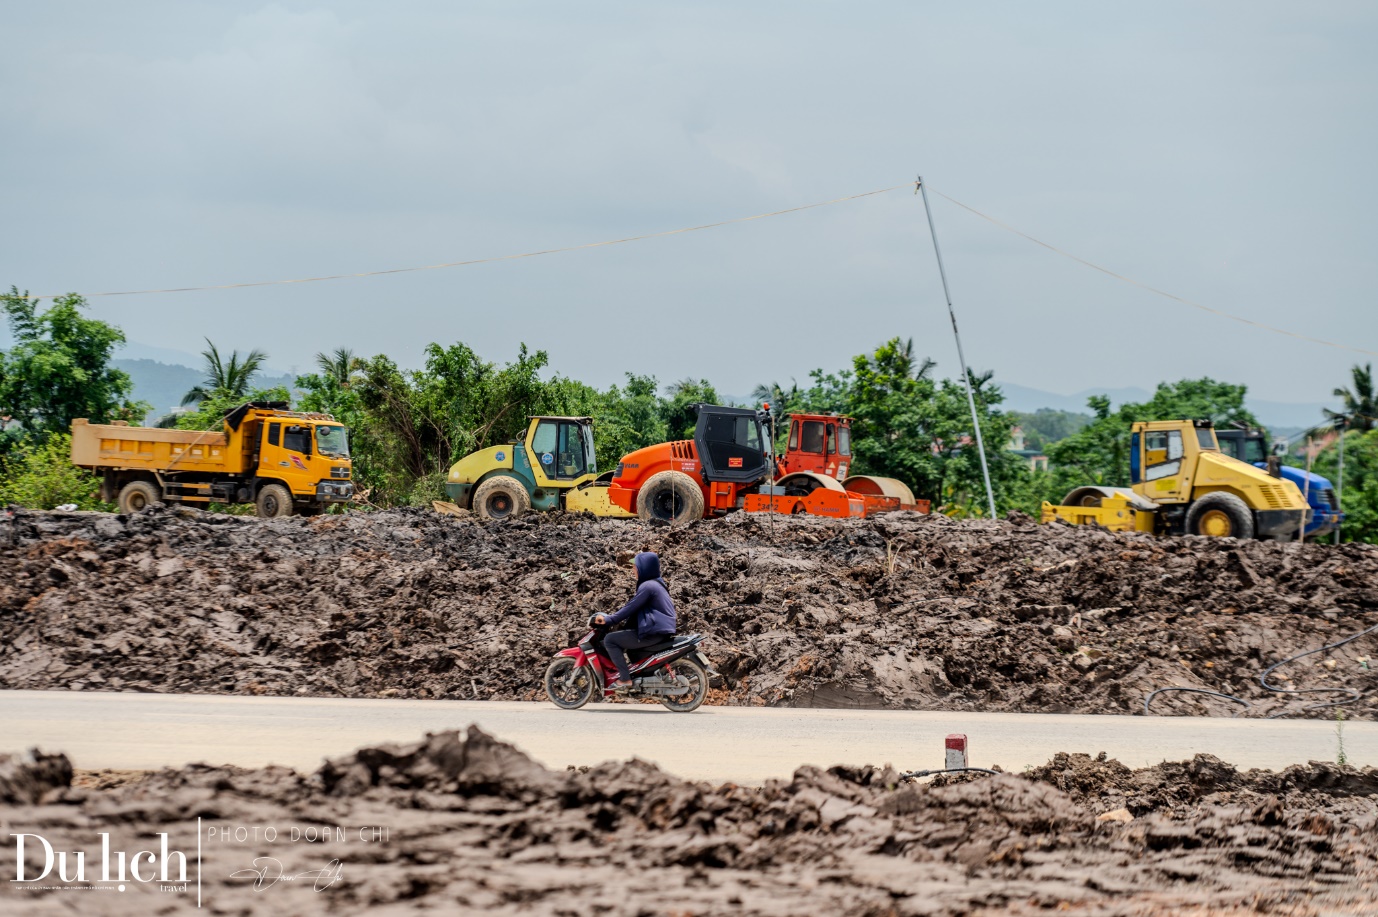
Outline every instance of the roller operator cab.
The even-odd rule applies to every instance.
[[[786,473],[806,472],[829,476],[839,481],[846,480],[851,462],[850,418],[839,415],[793,413],[789,417],[789,428],[786,451],[780,462]]]
[[[746,495],[773,477],[776,468],[761,412],[751,409],[699,404],[693,406],[697,416],[694,438],[647,447],[625,455],[615,470],[607,493],[614,505],[643,519],[682,522],[741,509]]]
[[[1210,420],[1137,422],[1132,426],[1129,451],[1131,488],[1089,486],[1073,489],[1059,506],[1044,503],[1042,520],[1100,524],[1112,530],[1134,530],[1178,535],[1185,534],[1217,537],[1289,539],[1307,522],[1308,508],[1299,489],[1292,482],[1274,477],[1248,463],[1222,453]]]
[[[591,417],[537,416],[531,417],[523,439],[474,452],[452,465],[444,488],[454,503],[492,521],[512,517],[531,511],[561,510],[590,512],[598,516],[628,517],[608,501],[608,474],[598,475]]]
[[[1344,517],[1331,482],[1323,476],[1281,463],[1280,456],[1270,463],[1270,449],[1262,429],[1241,429],[1217,430],[1216,435],[1221,451],[1227,455],[1267,471],[1272,475],[1291,482],[1303,493],[1310,511],[1310,518],[1304,531],[1305,537],[1316,538],[1332,533],[1341,527]]]
[[[776,488],[788,497],[807,497],[824,488],[848,494],[851,501],[860,501],[862,515],[899,510],[929,512],[929,501],[916,499],[908,486],[894,478],[849,474],[853,461],[851,445],[850,418],[844,415],[791,413],[785,452],[779,461],[782,477],[775,482]],[[831,515],[844,515],[826,504],[843,505],[834,500],[823,500],[824,505],[806,506],[792,510]],[[755,508],[749,500],[748,509]]]

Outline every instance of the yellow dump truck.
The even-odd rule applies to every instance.
[[[327,414],[292,412],[282,402],[244,403],[224,418],[224,432],[199,432],[130,426],[126,423],[90,424],[86,418],[72,421],[71,462],[101,476],[101,498],[117,503],[121,512],[135,512],[154,502],[199,504],[218,503],[255,503],[258,516],[316,515],[332,503],[347,502],[354,493],[347,429]]]
[[[1130,449],[1130,488],[1085,486],[1070,491],[1060,505],[1042,504],[1042,522],[1060,520],[1076,524],[1097,524],[1113,531],[1141,531],[1162,534],[1187,534],[1218,537],[1291,539],[1306,524],[1309,512],[1306,500],[1295,484],[1220,452],[1212,422],[1205,420],[1139,422],[1132,425]]]

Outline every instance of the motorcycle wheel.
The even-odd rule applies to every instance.
[[[572,657],[562,656],[553,660],[545,672],[544,685],[548,697],[558,707],[569,710],[577,709],[587,704],[592,697],[595,689],[594,680],[586,666],[578,666]]]
[[[683,658],[670,663],[669,668],[676,677],[682,676],[689,682],[690,690],[688,694],[675,697],[663,697],[660,702],[671,711],[685,713],[694,711],[704,702],[708,689],[708,676],[703,667],[693,660]]]

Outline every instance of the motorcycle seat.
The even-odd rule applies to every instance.
[[[643,649],[633,650],[628,653],[628,661],[638,661],[670,649],[678,648],[703,641],[700,634],[676,634]]]

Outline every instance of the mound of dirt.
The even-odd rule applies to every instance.
[[[551,654],[571,643],[589,613],[612,610],[631,593],[630,552],[646,547],[661,552],[684,630],[708,634],[704,649],[724,676],[714,700],[742,704],[1135,714],[1153,689],[1173,685],[1232,692],[1253,704],[1244,714],[1334,715],[1301,708],[1340,694],[1283,697],[1261,689],[1256,677],[1269,664],[1371,626],[1378,603],[1378,548],[1112,534],[1086,527],[1034,524],[1026,518],[957,522],[938,515],[888,514],[862,521],[736,515],[675,528],[562,514],[535,515],[495,525],[418,509],[263,521],[157,506],[135,516],[14,512],[0,528],[0,687],[223,693],[522,699],[540,698],[540,677]],[[1377,635],[1289,664],[1273,676],[1284,688],[1357,688],[1350,715],[1373,718]],[[1154,699],[1153,714],[1234,715],[1241,707],[1202,695],[1173,693]]]
[[[510,746],[472,728],[411,744],[361,749],[306,776],[281,768],[250,770],[193,766],[104,787],[71,787],[71,767],[62,756],[32,756],[12,765],[37,797],[0,802],[0,817],[9,832],[39,835],[58,851],[83,851],[94,873],[105,833],[112,851],[158,850],[160,832],[174,851],[192,852],[186,889],[132,881],[123,892],[93,890],[105,915],[191,911],[197,889],[210,912],[240,914],[389,913],[786,915],[790,914],[892,915],[1029,914],[1142,915],[1172,913],[1362,914],[1378,902],[1378,848],[1372,844],[1378,770],[1321,765],[1242,774],[1213,758],[1132,771],[1117,762],[1065,754],[1029,775],[940,777],[928,784],[903,784],[894,770],[865,767],[805,768],[759,789],[684,782],[638,760],[607,763],[583,772],[546,770]],[[69,913],[78,891],[37,891],[7,882],[0,890],[0,910],[22,901],[25,914]],[[27,876],[43,871],[44,853],[31,839],[24,849]],[[1128,792],[1137,811],[1103,817]]]

